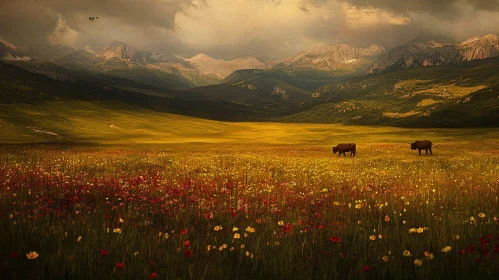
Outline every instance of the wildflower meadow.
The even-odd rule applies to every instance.
[[[408,148],[408,144],[359,144],[356,158],[334,156],[327,146],[268,146],[234,145],[230,146],[190,145],[154,149],[49,147],[5,148],[0,153],[0,273],[3,279],[496,279],[499,271],[499,141],[484,141],[476,146],[470,142],[440,143],[431,156],[419,156]]]

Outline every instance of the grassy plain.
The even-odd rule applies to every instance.
[[[0,274],[7,279],[226,279],[490,279],[499,274],[499,131],[492,129],[411,129],[330,125],[262,123],[226,123],[120,107],[82,102],[62,103],[53,102],[40,105],[1,105],[0,165]],[[432,156],[419,156],[409,149],[409,141],[428,138],[437,145]],[[331,146],[339,142],[357,142],[359,151],[355,158],[331,155]]]

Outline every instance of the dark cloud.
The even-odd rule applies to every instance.
[[[300,6],[299,9],[306,13],[309,13],[309,10],[304,6]]]
[[[60,46],[68,46],[78,49],[103,50],[112,40],[122,40],[140,49],[191,56],[201,51],[218,58],[230,59],[239,56],[255,56],[261,59],[283,58],[315,45],[334,43],[347,43],[357,46],[367,46],[371,44],[382,44],[388,47],[400,45],[419,35],[428,33],[443,35],[461,40],[470,37],[499,32],[499,0],[336,0],[143,0],[0,0],[0,39],[6,40],[17,45],[43,49]],[[88,16],[100,18],[92,21],[88,20]]]
[[[0,2],[0,37],[20,45],[29,45],[33,47],[54,42],[61,42],[65,40],[49,40],[50,36],[54,37],[54,31],[60,38],[72,30],[73,44],[77,47],[81,47],[86,44],[97,45],[97,47],[107,44],[109,40],[118,39],[137,41],[142,38],[136,34],[158,34],[158,30],[175,30],[175,16],[179,13],[192,8],[193,0],[150,0],[146,1],[124,0],[87,0],[83,1],[73,0],[12,0]],[[90,22],[88,17],[100,17]],[[59,22],[62,17],[63,25]]]
[[[420,0],[416,1],[402,0],[338,0],[341,2],[347,3],[355,6],[366,7],[372,7],[385,9],[397,12],[425,12],[433,14],[442,14],[455,15],[460,12],[460,6],[464,4],[469,5],[474,8],[499,11],[499,0]],[[325,1],[321,0],[309,0],[320,3]]]

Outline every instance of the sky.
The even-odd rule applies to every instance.
[[[229,59],[244,56],[253,56],[264,61],[278,60],[294,55],[307,48],[334,43],[344,43],[359,47],[379,44],[391,48],[402,44],[422,34],[435,34],[461,40],[490,33],[499,34],[499,0],[316,0],[0,0],[0,39],[19,46],[44,49],[67,46],[77,49],[101,51],[114,40],[126,42],[138,49],[169,54],[176,54],[189,57],[201,52],[216,58]],[[100,17],[93,20],[88,17]]]

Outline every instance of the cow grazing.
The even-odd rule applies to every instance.
[[[345,158],[346,156],[346,152],[350,152],[350,156],[351,156],[355,157],[356,151],[356,144],[354,143],[343,143],[339,144],[335,147],[333,147],[333,153],[339,152],[339,155],[340,157],[343,152],[344,156]]]
[[[412,143],[411,144],[411,150],[416,150],[416,148],[419,152],[419,155],[421,155],[421,150],[425,150],[427,156],[428,152],[429,149],[431,155],[432,153],[432,146],[433,146],[437,147],[431,141],[425,140],[419,140]]]

